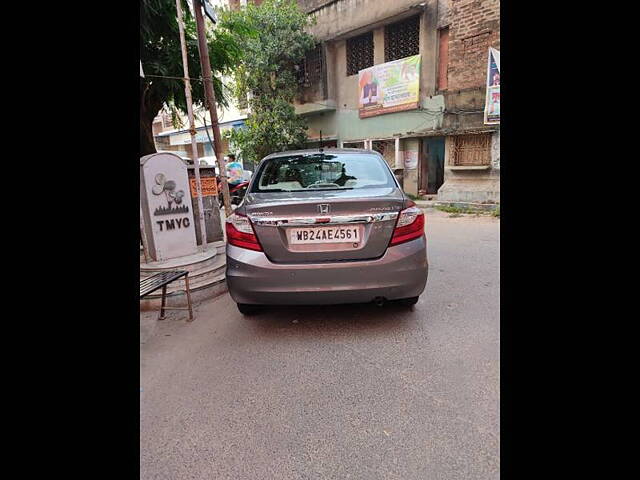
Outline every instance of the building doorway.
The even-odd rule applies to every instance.
[[[444,162],[445,146],[444,137],[424,137],[422,147],[422,159],[420,169],[420,186],[419,190],[423,191],[427,194],[437,194],[438,190],[444,182]]]

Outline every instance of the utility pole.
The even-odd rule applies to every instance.
[[[214,153],[219,165],[224,208],[226,217],[230,217],[232,213],[230,201],[226,167],[226,162],[221,151],[221,140],[217,115],[215,94],[213,86],[212,72],[206,38],[205,25],[202,10],[202,0],[193,0],[193,7],[196,20],[199,52],[202,73],[204,81],[204,88],[211,119],[212,128],[214,139]]]
[[[192,156],[194,163],[194,170],[196,182],[196,188],[199,219],[201,234],[201,247],[203,252],[207,250],[208,244],[206,234],[206,227],[204,217],[204,212],[200,172],[199,156],[197,151],[196,134],[192,103],[191,88],[188,67],[187,50],[184,31],[183,13],[181,6],[181,0],[176,0],[177,15],[181,45],[185,87],[185,92],[190,130],[192,152]]]

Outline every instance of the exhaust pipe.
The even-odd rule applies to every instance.
[[[381,307],[385,304],[386,299],[384,297],[378,296],[379,297],[375,297],[373,301],[376,306]]]

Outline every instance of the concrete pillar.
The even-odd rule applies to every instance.
[[[491,161],[492,169],[499,171],[500,167],[500,129],[492,135],[491,150]]]
[[[418,163],[419,146],[420,140],[417,138],[406,138],[403,147],[406,162],[404,166],[404,191],[417,196],[418,190],[418,171],[419,161]]]
[[[420,19],[420,42],[421,64],[420,83],[421,81],[421,99],[435,94],[436,90],[437,55],[438,47],[437,12],[438,0],[430,0],[427,5]]]
[[[326,78],[327,86],[326,90],[328,99],[333,100],[337,100],[336,85],[337,74],[336,63],[336,57],[337,55],[335,42],[326,42],[324,48],[326,72]]]
[[[445,137],[445,160],[444,158],[445,172],[444,178],[446,182],[447,176],[447,167],[453,165],[453,160],[451,155],[453,150],[455,141],[455,137],[450,135]]]
[[[384,27],[374,29],[373,33],[374,53],[374,65],[385,63],[384,50]]]

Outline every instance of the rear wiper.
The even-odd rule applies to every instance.
[[[345,187],[341,188],[320,188],[312,189],[308,188],[304,190],[300,190],[303,191],[328,191],[347,190],[351,190],[354,188],[352,187]]]
[[[276,189],[262,189],[257,192],[262,193],[274,192],[277,193],[288,192],[286,193],[291,192],[290,190]]]

